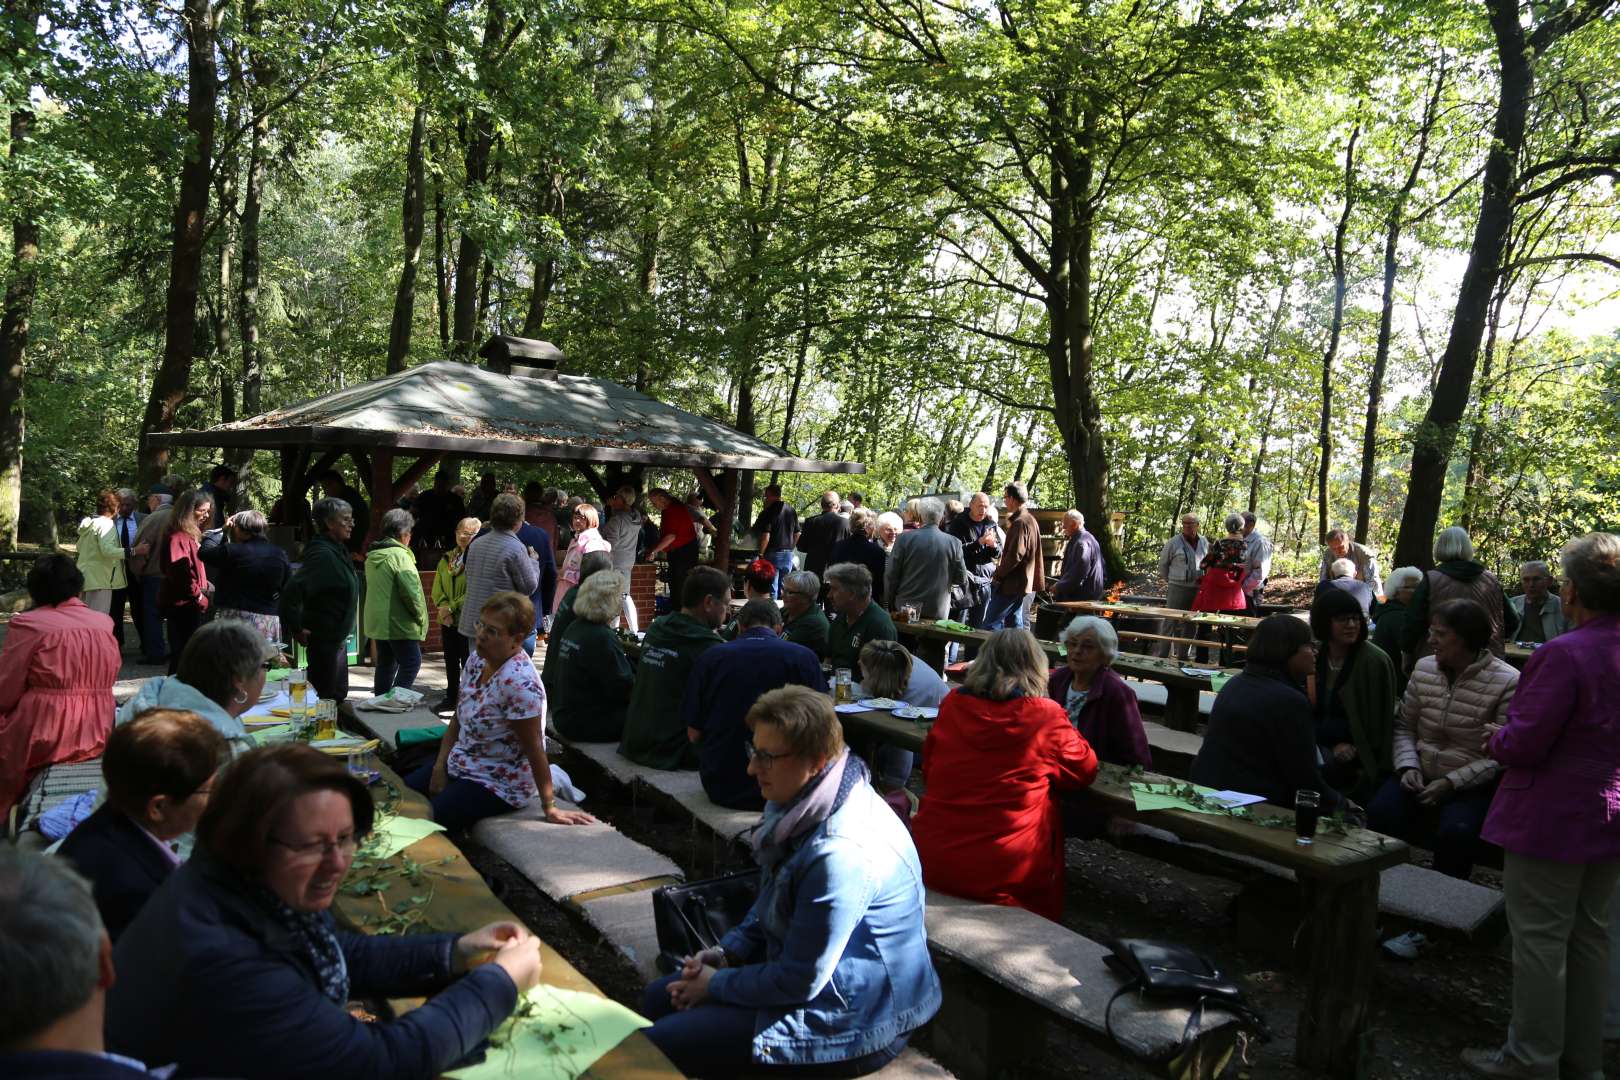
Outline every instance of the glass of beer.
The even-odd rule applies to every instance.
[[[852,681],[852,674],[851,669],[837,669],[834,674],[835,686],[835,704],[847,704],[853,700]]]
[[[315,704],[316,720],[316,727],[313,738],[317,740],[328,740],[336,737],[337,733],[335,721],[336,717],[336,701],[320,700]]]
[[[1295,806],[1296,816],[1296,844],[1306,846],[1313,844],[1320,814],[1320,793],[1314,790],[1301,789],[1296,792]]]

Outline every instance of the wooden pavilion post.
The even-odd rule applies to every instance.
[[[365,539],[367,548],[379,533],[381,520],[386,512],[394,507],[395,499],[394,492],[393,463],[394,451],[390,448],[377,447],[370,455],[369,485],[371,498],[370,519]]]
[[[725,468],[718,482],[707,468],[695,467],[692,471],[700,486],[716,509],[718,534],[715,545],[714,565],[728,575],[739,478],[738,470]]]

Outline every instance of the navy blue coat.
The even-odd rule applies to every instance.
[[[1054,598],[1061,601],[1092,601],[1100,599],[1106,591],[1106,570],[1097,540],[1083,527],[1067,543],[1063,553],[1061,575],[1053,587]]]
[[[73,830],[62,844],[58,854],[69,859],[92,884],[94,896],[105,927],[112,941],[116,943],[147,901],[173,872],[175,863],[159,851],[152,837],[126,815],[110,805],[103,805]]]
[[[240,543],[224,543],[221,535],[211,533],[202,540],[200,556],[216,589],[212,604],[215,609],[231,609],[267,615],[278,615],[281,591],[291,574],[290,560],[282,548],[263,537],[256,537]]]
[[[11,1080],[137,1080],[152,1074],[125,1063],[95,1053],[72,1051],[24,1051],[12,1053],[0,1052],[0,1075]]]
[[[352,996],[417,996],[444,989],[429,1001],[390,1023],[363,1023],[320,993],[316,971],[300,941],[275,921],[236,871],[201,853],[170,876],[118,942],[113,958],[119,977],[107,995],[106,1047],[154,1065],[177,1063],[177,1077],[198,1076],[316,1080],[429,1080],[469,1055],[516,1006],[516,987],[503,969],[489,963],[452,982],[453,934],[379,937],[336,931],[348,968]]]

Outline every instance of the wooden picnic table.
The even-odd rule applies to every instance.
[[[1210,677],[1190,675],[1183,671],[1181,661],[1121,652],[1110,665],[1119,675],[1158,682],[1166,687],[1165,724],[1176,730],[1193,732],[1200,718],[1198,694],[1215,689]],[[916,639],[915,653],[938,671],[944,672],[945,645],[951,642],[966,644],[981,644],[989,639],[991,632],[983,630],[961,630],[939,626],[930,620],[895,624],[899,634]],[[1057,642],[1039,641],[1053,663],[1063,662],[1064,654]],[[1240,668],[1221,668],[1221,674],[1228,677],[1237,674]]]
[[[1533,648],[1509,642],[1505,646],[1505,660],[1516,668],[1522,669],[1534,651]]]
[[[424,906],[426,926],[438,931],[469,931],[499,920],[522,921],[493,895],[484,880],[443,832],[433,833],[406,848],[403,854],[422,866],[426,884],[413,885],[401,876],[393,876],[385,890],[359,897],[340,890],[334,912],[339,919],[362,930],[392,909],[393,905],[431,887],[431,897]],[[640,1080],[674,1080],[682,1075],[642,1032],[637,1030],[591,1067],[587,1075]],[[384,764],[379,766],[384,782],[372,786],[374,801],[396,800],[392,811],[405,817],[429,818],[430,804]],[[567,960],[541,940],[542,982],[570,990],[601,994],[600,990]],[[421,998],[392,1001],[397,1013],[419,1006]]]
[[[1140,604],[1094,601],[1054,601],[1045,606],[1098,614],[1119,614],[1199,623],[1243,629],[1252,629],[1258,626],[1260,619],[1246,616],[1234,616],[1208,612],[1192,612],[1180,609]]]
[[[1301,937],[1310,968],[1298,1025],[1295,1060],[1302,1068],[1355,1076],[1358,1054],[1367,1025],[1377,952],[1376,930],[1380,874],[1385,869],[1411,861],[1407,843],[1363,829],[1319,833],[1311,846],[1296,844],[1293,811],[1263,803],[1249,806],[1245,817],[1203,814],[1180,810],[1136,811],[1130,775],[1117,767],[1104,765],[1093,785],[1071,795],[1102,807],[1111,815],[1141,822],[1221,851],[1257,859],[1294,873],[1303,893],[1305,913]],[[855,743],[885,742],[921,754],[930,726],[877,710],[838,714]],[[1134,779],[1177,785],[1184,782],[1156,774],[1142,774]]]

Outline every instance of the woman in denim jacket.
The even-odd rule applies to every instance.
[[[904,825],[871,786],[866,768],[843,744],[842,730],[828,696],[794,685],[762,695],[746,717],[753,734],[749,767],[768,803],[752,841],[762,874],[759,896],[747,917],[714,948],[685,959],[681,970],[648,986],[641,1011],[656,1022],[647,1034],[683,1073],[710,1076],[795,1065],[795,1075],[858,1076],[878,1070],[901,1053],[911,1032],[934,1016],[941,1003],[941,989],[930,961],[924,927],[924,888],[919,860]]]

